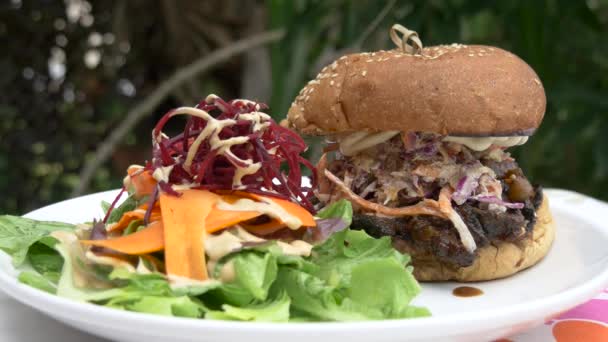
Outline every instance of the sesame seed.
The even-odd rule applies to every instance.
[[[363,77],[365,77],[367,73],[367,71],[365,70],[363,71],[361,72],[363,73],[361,73]]]
[[[331,69],[334,70],[337,68],[337,62],[334,61],[331,65]]]
[[[333,78],[334,78],[338,76],[338,75],[339,74],[335,73],[330,76]]]
[[[472,54],[468,54],[469,57],[473,57],[476,55]]]
[[[333,86],[334,85],[334,81],[332,79],[330,82],[330,86]]]
[[[482,53],[478,53],[478,56],[483,57],[484,55]]]
[[[377,54],[375,53],[371,53],[371,56],[375,56]]]
[[[373,59],[369,59],[365,61],[367,62],[370,63],[368,62],[373,62]]]
[[[347,56],[343,56],[339,58],[339,60],[343,60],[347,58]]]

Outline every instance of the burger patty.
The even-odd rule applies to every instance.
[[[464,267],[472,265],[475,259],[475,254],[467,251],[462,244],[457,232],[450,221],[434,216],[418,216],[394,218],[377,216],[372,214],[358,213],[353,216],[353,229],[362,229],[372,236],[377,237],[388,236],[395,240],[403,240],[417,250],[416,255],[430,254],[447,266]],[[534,191],[534,196],[525,201],[524,209],[510,209],[505,212],[497,212],[481,208],[472,201],[468,201],[462,205],[455,208],[471,232],[478,247],[483,247],[501,241],[517,242],[529,237],[536,222],[536,211],[540,206],[543,198],[541,186],[535,186]]]
[[[324,166],[355,194],[368,202],[391,208],[401,208],[415,205],[427,199],[437,201],[444,188],[450,189],[451,207],[463,221],[479,248],[502,241],[517,243],[529,237],[536,222],[536,211],[540,206],[543,197],[541,188],[532,186],[515,160],[504,149],[492,148],[482,151],[474,151],[464,146],[443,141],[440,136],[422,133],[408,133],[351,156],[345,156],[338,152],[335,157]],[[445,266],[464,267],[472,265],[476,255],[466,248],[452,220],[440,215],[390,216],[375,215],[375,209],[369,207],[356,207],[352,225],[354,229],[364,229],[373,237],[389,236],[406,252],[410,252],[421,261],[425,256],[439,261]],[[325,185],[320,187],[324,200],[331,201],[341,198],[333,187]]]

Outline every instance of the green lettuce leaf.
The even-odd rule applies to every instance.
[[[107,212],[110,208],[111,207],[111,203],[104,200],[104,201],[101,202],[101,206],[103,213],[107,213]]]
[[[352,206],[347,200],[343,199],[333,203],[323,209],[317,213],[317,217],[322,219],[333,218],[338,218],[344,221],[347,226],[351,226],[353,213]]]
[[[138,312],[169,316],[174,316],[196,318],[202,317],[207,310],[203,305],[195,301],[191,298],[187,296],[174,297],[146,296],[142,296],[133,302],[124,306],[126,310]]]
[[[29,263],[36,272],[54,284],[58,283],[63,265],[63,259],[61,256],[53,247],[57,242],[57,240],[49,236],[42,238],[30,247],[27,254],[27,259]]]
[[[216,297],[214,301],[218,303],[225,303],[237,306],[244,306],[256,302],[261,302],[267,299],[269,289],[276,278],[278,268],[277,259],[274,254],[269,252],[265,253],[252,250],[244,250],[234,255],[219,266],[233,267],[235,275],[234,281],[223,284],[209,294]]]
[[[125,212],[131,211],[136,209],[143,200],[143,199],[139,200],[135,199],[134,195],[130,195],[118,206],[113,209],[108,218],[107,223],[114,223],[118,221],[122,217]],[[103,208],[103,202],[102,205]],[[107,212],[107,210],[104,211]]]
[[[142,229],[146,226],[143,225],[143,220],[133,220],[133,221],[129,223],[127,227],[124,229],[123,234],[124,235],[128,235],[138,231],[141,229]]]
[[[292,300],[292,308],[320,320],[336,320],[340,321],[374,319],[418,317],[428,315],[427,311],[422,310],[414,311],[409,308],[409,303],[420,291],[420,287],[406,266],[410,258],[399,253],[393,247],[389,238],[374,239],[362,231],[345,230],[336,233],[324,243],[314,248],[310,261],[319,266],[316,272],[306,273],[296,270],[281,270],[277,286],[285,288]]]
[[[12,257],[13,264],[17,267],[23,264],[26,258],[29,247],[44,237],[55,231],[73,231],[76,227],[71,224],[55,222],[39,221],[17,216],[4,215],[0,217],[0,248]]]
[[[25,284],[38,289],[52,294],[56,294],[56,285],[43,276],[38,273],[30,271],[24,271],[19,274],[18,279],[21,283]]]
[[[117,264],[113,266],[97,264],[88,259],[82,246],[73,232],[75,226],[50,222],[38,222],[21,218],[2,216],[0,220],[0,248],[9,252],[20,263],[27,259],[28,270],[20,274],[19,279],[24,284],[71,299],[90,302],[118,309],[169,316],[233,320],[282,322],[289,321],[354,321],[420,317],[429,315],[428,310],[410,305],[411,301],[420,291],[420,287],[412,275],[409,256],[396,252],[389,237],[374,239],[363,231],[346,229],[335,232],[322,243],[314,247],[311,255],[307,257],[284,255],[279,245],[272,241],[258,245],[251,245],[233,252],[218,261],[214,273],[216,277],[224,267],[234,274],[233,280],[223,283],[218,281],[196,282],[180,282],[172,286],[163,274],[151,271],[156,267],[139,267],[146,272],[134,272],[134,267]],[[340,201],[317,213],[320,219],[336,219],[352,223],[352,209],[348,201]],[[115,212],[118,218],[125,211],[134,209],[139,204],[130,196]],[[134,231],[138,228],[135,222],[128,230]],[[65,232],[48,236],[57,229]]]
[[[276,279],[278,268],[276,257],[270,253],[263,254],[250,251],[240,253],[232,259],[234,266],[236,277],[236,282],[249,292],[257,300],[262,301],[266,300],[272,282]]]
[[[221,311],[211,311],[206,314],[204,318],[213,319],[250,321],[267,322],[287,322],[290,317],[290,299],[284,291],[275,299],[271,299],[260,304],[253,304],[242,307],[233,306],[226,304],[222,305]]]
[[[315,320],[346,321],[364,320],[381,316],[380,312],[372,308],[355,308],[356,304],[344,297],[344,294],[329,285],[321,279],[311,274],[288,268],[284,268],[280,270],[275,286],[278,289],[284,289],[291,299],[292,313],[292,317],[298,317],[311,318]]]

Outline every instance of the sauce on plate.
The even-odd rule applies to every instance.
[[[480,289],[475,287],[465,286],[461,286],[453,289],[452,293],[454,296],[461,297],[470,297],[479,296],[483,294],[483,291]]]

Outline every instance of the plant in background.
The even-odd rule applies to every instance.
[[[299,89],[323,67],[338,56],[349,52],[392,48],[387,33],[391,23],[399,22],[418,32],[427,45],[456,42],[496,45],[515,52],[537,71],[546,88],[548,103],[546,118],[539,131],[516,156],[532,180],[543,185],[573,189],[608,200],[608,76],[608,0],[580,1],[559,0],[494,2],[449,0],[423,1],[270,0],[262,1],[112,1],[110,6],[97,6],[85,0],[36,3],[16,1],[0,6],[0,37],[6,41],[0,63],[0,189],[0,212],[20,213],[67,197],[80,180],[78,174],[85,160],[93,158],[96,147],[123,119],[134,103],[152,93],[166,77],[185,64],[233,41],[264,29],[286,28],[286,37],[271,46],[268,54],[258,49],[245,57],[231,58],[216,69],[192,80],[172,92],[172,97],[161,103],[113,153],[112,160],[96,170],[90,191],[107,189],[120,185],[120,172],[139,150],[138,144],[147,144],[153,123],[167,109],[181,104],[192,105],[204,94],[214,92],[226,97],[261,96],[257,100],[268,103],[276,120],[282,118]],[[318,144],[310,150],[313,160],[319,149]],[[132,15],[146,11],[147,16]]]
[[[359,39],[387,3],[372,1],[295,1],[288,4],[279,0],[272,0],[267,3],[271,27],[287,27],[287,38],[272,47],[273,93],[271,108],[277,117],[284,115],[298,90],[324,66],[337,57],[350,51],[388,49],[392,48],[387,33],[391,23],[399,22],[418,32],[427,45],[457,42],[469,44],[485,44],[498,46],[513,52],[530,64],[538,73],[546,89],[548,103],[546,117],[538,132],[527,144],[525,149],[515,149],[514,153],[532,180],[546,186],[572,189],[608,200],[608,106],[608,34],[608,1],[579,2],[567,1],[516,1],[493,3],[482,1],[425,1],[397,2],[365,41]]]

